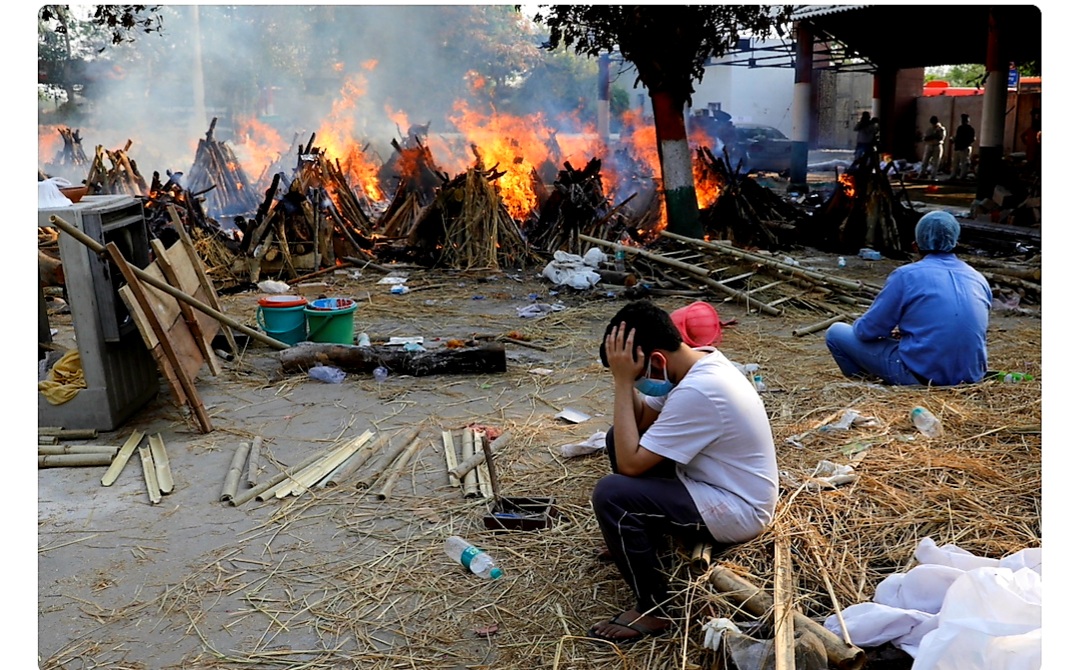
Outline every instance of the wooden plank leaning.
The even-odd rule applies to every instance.
[[[291,346],[255,329],[248,327],[225,314],[147,273],[139,268],[132,266],[131,271],[144,282],[201,311],[215,318],[220,322],[233,328],[275,349],[283,350]],[[105,247],[57,215],[51,215],[50,222],[98,254],[105,254]]]

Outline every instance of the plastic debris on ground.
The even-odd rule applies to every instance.
[[[407,277],[394,276],[386,276],[380,279],[376,284],[383,285],[401,285],[407,283]]]
[[[977,556],[952,544],[939,547],[930,537],[922,538],[913,555],[918,564],[906,572],[890,575],[877,586],[873,602],[858,603],[844,609],[841,614],[853,645],[873,648],[890,642],[914,658],[916,670],[959,670],[965,668],[992,670],[1038,670],[1041,666],[1042,603],[1041,548],[1026,548],[1000,559]],[[840,620],[834,614],[825,621],[826,628],[840,635]]]
[[[594,433],[585,441],[573,444],[562,445],[560,448],[562,456],[566,458],[570,458],[588,455],[595,453],[605,448],[606,431],[599,431]]]
[[[338,368],[329,366],[313,366],[308,371],[308,376],[312,379],[327,383],[339,383],[343,381],[346,375],[344,371]]]
[[[590,419],[590,416],[577,410],[570,408],[566,408],[559,413],[555,415],[555,418],[563,419],[571,423],[581,423]]]
[[[287,283],[274,280],[264,280],[256,284],[260,291],[271,294],[282,294],[287,292],[292,288]]]
[[[855,409],[846,409],[840,419],[836,422],[824,425],[786,438],[786,442],[800,448],[804,448],[807,440],[814,434],[835,431],[846,431],[852,428],[865,428],[876,427],[880,425],[876,418],[863,416]]]
[[[536,303],[528,305],[524,307],[517,307],[517,313],[520,318],[534,318],[544,316],[550,313],[564,310],[565,306],[559,302],[554,304],[540,303]]]

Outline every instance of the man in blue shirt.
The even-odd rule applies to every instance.
[[[986,335],[992,298],[990,286],[984,277],[953,254],[960,231],[959,222],[948,212],[936,211],[924,215],[915,228],[916,245],[923,258],[893,271],[869,309],[851,325],[837,322],[826,331],[826,344],[845,377],[878,376],[885,383],[897,385],[933,385],[944,386],[981,381],[987,370]]]

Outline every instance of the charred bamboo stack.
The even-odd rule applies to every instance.
[[[194,162],[190,170],[187,181],[189,190],[199,196],[205,194],[207,211],[218,216],[224,214],[233,215],[253,212],[258,204],[254,191],[245,173],[233,151],[226,143],[215,140],[213,136],[218,118],[213,118],[204,138],[199,141]]]
[[[88,193],[95,195],[109,194],[142,196],[148,193],[147,183],[138,171],[135,161],[126,156],[132,142],[128,141],[123,149],[113,151],[104,149],[102,145],[97,146],[87,179]],[[112,165],[106,165],[106,160]]]
[[[58,152],[54,160],[57,165],[74,166],[84,166],[89,164],[89,160],[84,151],[82,145],[82,139],[78,129],[73,130],[65,126],[61,126],[57,130],[63,140],[63,146],[60,152]]]
[[[541,209],[538,219],[528,234],[528,240],[532,246],[550,253],[561,250],[580,255],[586,250],[581,249],[578,235],[582,233],[596,237],[603,237],[601,226],[605,219],[609,204],[605,196],[601,176],[601,160],[593,157],[582,170],[577,170],[568,162],[564,162],[564,169],[559,172],[552,192]]]
[[[697,152],[697,163],[701,169],[718,187],[718,196],[710,206],[700,211],[700,219],[706,232],[713,238],[727,240],[743,247],[753,246],[772,250],[792,244],[799,224],[803,217],[798,209],[750,177],[733,169],[727,151],[720,157],[715,157],[708,147],[701,147]]]
[[[426,208],[408,240],[408,246],[415,252],[417,261],[424,264],[462,269],[485,268],[495,269],[505,266],[524,266],[532,264],[534,257],[516,222],[511,216],[491,183],[503,175],[495,170],[485,170],[479,160],[476,165],[443,185],[431,205]]]

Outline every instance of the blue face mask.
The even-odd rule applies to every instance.
[[[640,379],[635,382],[634,387],[641,393],[648,396],[657,397],[661,397],[667,395],[674,387],[673,383],[668,379],[667,368],[663,371],[664,381],[655,380],[650,378],[651,364],[649,361],[646,372]]]

